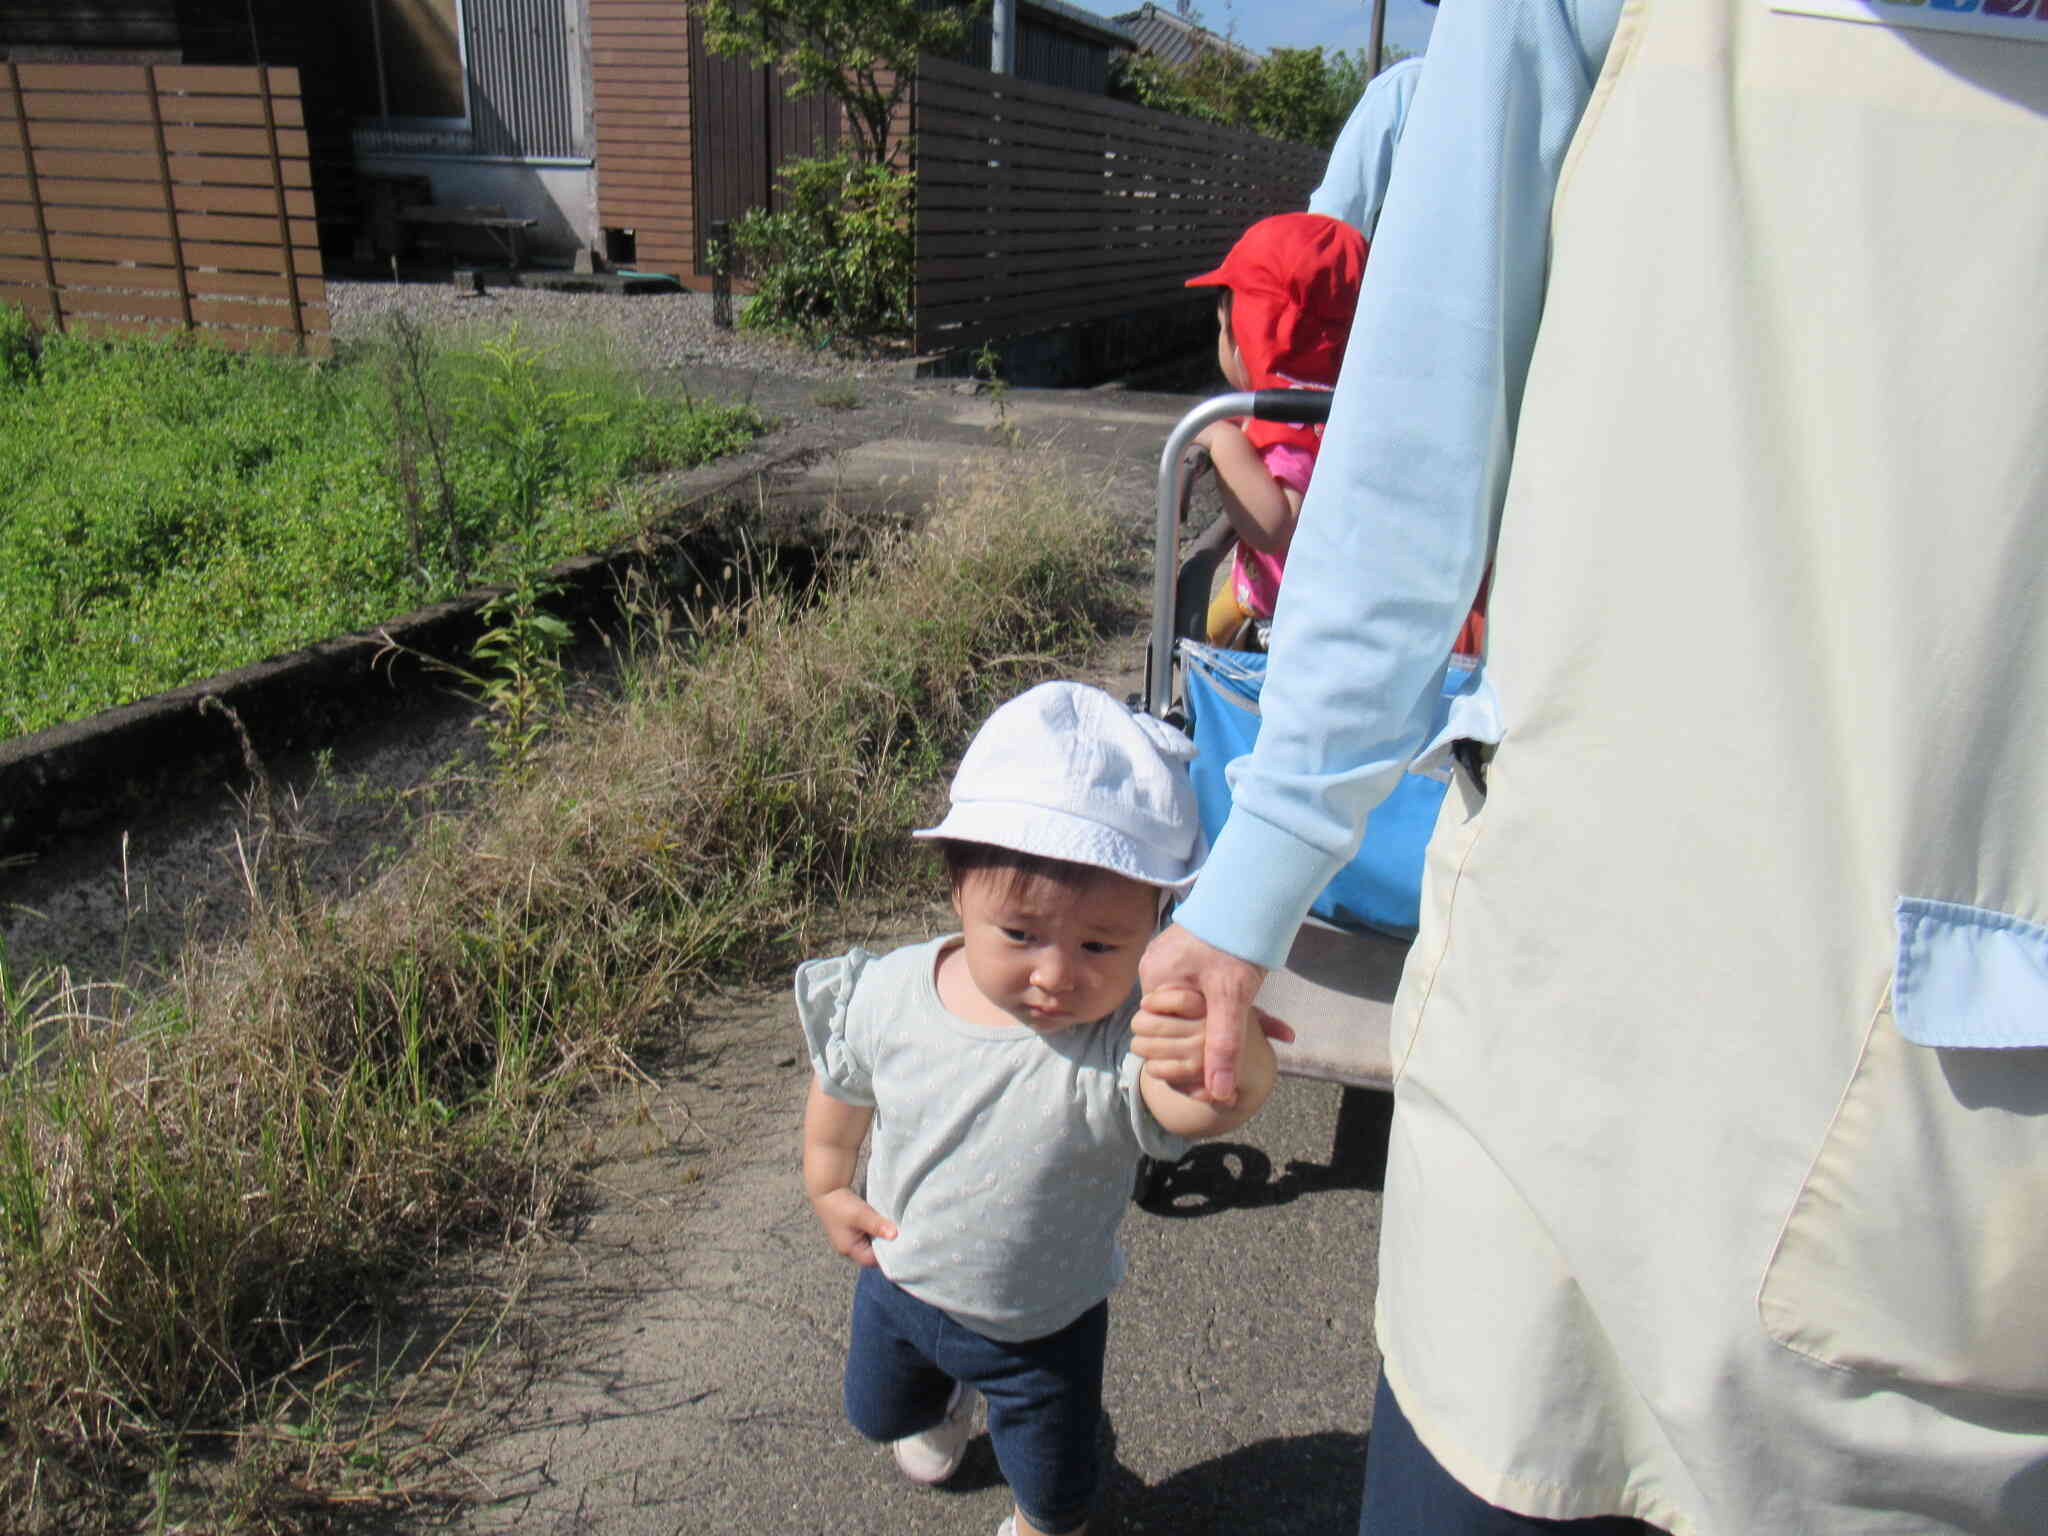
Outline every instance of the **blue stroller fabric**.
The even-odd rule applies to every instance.
[[[1359,850],[1312,904],[1311,914],[1338,927],[1368,929],[1400,937],[1414,937],[1418,921],[1423,857],[1447,787],[1447,777],[1410,772],[1371,814]],[[1181,645],[1184,702],[1198,753],[1191,766],[1204,833],[1212,845],[1231,807],[1225,771],[1230,762],[1252,750],[1260,725],[1259,699],[1268,659],[1263,654],[1221,650],[1184,640]],[[1452,667],[1442,686],[1446,702],[1469,690],[1475,675],[1469,668]]]

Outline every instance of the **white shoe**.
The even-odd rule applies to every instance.
[[[999,1527],[996,1536],[1016,1536],[1016,1528],[1014,1513],[1006,1518]]]
[[[942,1483],[958,1470],[973,1432],[974,1415],[981,1397],[976,1389],[957,1381],[944,1418],[933,1428],[893,1442],[891,1448],[900,1471],[910,1481],[926,1485]]]

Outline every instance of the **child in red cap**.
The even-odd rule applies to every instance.
[[[1219,366],[1232,389],[1333,388],[1349,334],[1368,248],[1363,236],[1343,221],[1314,213],[1288,213],[1260,220],[1248,228],[1216,269],[1187,280],[1187,286],[1218,286]],[[1213,423],[1199,437],[1216,467],[1224,508],[1238,541],[1231,571],[1211,605],[1207,629],[1212,644],[1229,645],[1249,620],[1272,617],[1287,551],[1321,438],[1321,427],[1252,421]]]

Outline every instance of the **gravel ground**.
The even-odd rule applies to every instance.
[[[880,351],[857,355],[821,350],[760,332],[713,327],[710,295],[693,292],[630,295],[614,292],[578,292],[536,287],[491,287],[482,295],[466,295],[447,282],[330,279],[326,282],[332,329],[338,341],[372,337],[388,313],[404,311],[440,329],[478,326],[496,333],[517,324],[523,336],[538,342],[610,336],[650,369],[663,370],[711,366],[761,371],[821,380],[875,377],[891,371],[891,355]]]

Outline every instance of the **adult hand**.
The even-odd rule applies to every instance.
[[[1218,949],[1174,923],[1152,940],[1139,965],[1141,990],[1148,995],[1179,988],[1199,993],[1205,1009],[1204,1054],[1204,1096],[1216,1105],[1235,1102],[1238,1059],[1253,1010],[1251,1005],[1265,976],[1263,968]],[[1265,1031],[1275,1038],[1292,1039],[1292,1032],[1276,1020]]]
[[[1189,987],[1172,987],[1144,994],[1132,1022],[1132,1051],[1146,1062],[1152,1079],[1199,1102],[1213,1102],[1205,1086],[1206,1047],[1204,1038],[1207,1010],[1203,996]],[[1295,1037],[1292,1027],[1256,1006],[1250,1012],[1265,1037],[1289,1042]]]

